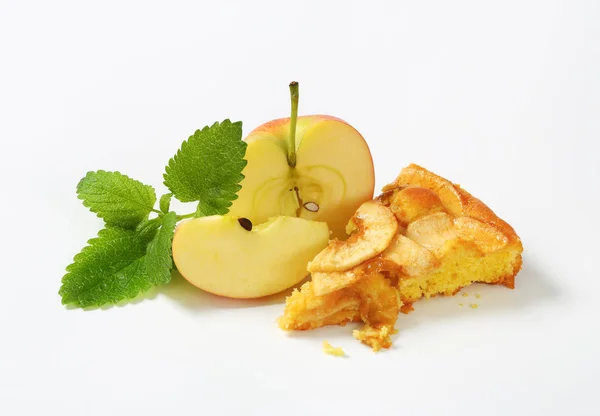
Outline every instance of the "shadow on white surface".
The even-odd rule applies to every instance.
[[[115,304],[110,304],[99,307],[95,306],[82,308],[87,311],[99,310],[105,310],[133,305],[153,300],[162,295],[172,299],[190,310],[197,311],[213,308],[228,308],[232,309],[241,308],[249,308],[279,304],[283,305],[287,296],[289,296],[294,288],[288,289],[276,294],[256,299],[235,299],[218,296],[204,291],[194,286],[185,279],[181,275],[177,270],[172,271],[172,279],[170,283],[165,285],[156,286],[132,299],[128,300],[124,300]],[[77,305],[66,305],[65,309],[80,309]],[[296,285],[299,287],[306,279]]]
[[[255,299],[232,299],[211,294],[200,289],[194,286],[181,276],[179,272],[173,271],[172,276],[172,280],[170,284],[155,288],[151,296],[152,299],[158,294],[163,295],[177,302],[183,306],[194,311],[213,308],[229,308],[229,309],[258,307],[276,304],[285,304],[285,298],[291,294],[293,288],[273,295]]]
[[[414,311],[408,314],[400,314],[396,327],[402,332],[430,322],[437,322],[448,319],[455,320],[468,318],[475,314],[494,314],[534,307],[539,304],[556,301],[565,295],[552,282],[546,272],[538,265],[532,261],[525,259],[522,271],[517,275],[515,289],[511,290],[503,286],[480,284],[471,285],[452,297],[438,297],[417,301],[414,305]],[[134,304],[164,296],[176,302],[187,309],[196,312],[211,309],[228,309],[251,308],[280,304],[283,312],[284,299],[291,294],[293,288],[273,295],[257,299],[232,299],[211,294],[193,286],[176,271],[173,271],[171,284],[156,287],[132,300],[123,302],[116,305],[101,307],[106,309]],[[346,327],[333,326],[319,329],[315,331],[301,331],[288,333],[294,337],[321,337],[325,334],[334,336],[342,331],[347,333],[358,325],[349,323]]]

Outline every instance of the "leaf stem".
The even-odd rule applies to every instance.
[[[297,81],[292,81],[289,85],[291,104],[290,130],[288,138],[288,163],[290,167],[296,167],[296,144],[295,140],[298,111],[299,93],[299,85]]]
[[[185,219],[194,217],[195,215],[195,213],[188,213],[190,214],[178,215],[177,214],[176,219],[177,221]]]
[[[155,209],[153,209],[150,211],[161,215],[163,214],[164,213],[160,211]]]

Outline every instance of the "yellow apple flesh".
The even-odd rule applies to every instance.
[[[256,129],[245,139],[248,145],[245,157],[248,163],[243,172],[245,179],[241,182],[242,188],[229,211],[231,215],[247,217],[257,225],[277,215],[293,216],[310,220],[327,222],[334,237],[346,238],[345,227],[349,219],[363,202],[372,199],[374,188],[374,172],[372,158],[366,142],[357,130],[342,120],[327,115],[298,116],[295,136],[296,164],[293,168],[288,162],[288,139],[290,132],[290,118],[278,119],[264,124]]]
[[[173,241],[173,258],[176,266],[181,275],[194,285],[210,293],[233,298],[257,298],[277,293],[298,283],[307,275],[307,264],[318,253],[328,245],[329,235],[328,224],[291,217],[278,216],[249,230],[241,226],[244,222],[233,216],[209,216],[182,222],[176,229]]]

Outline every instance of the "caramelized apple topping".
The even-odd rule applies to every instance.
[[[315,257],[308,265],[308,272],[336,272],[345,271],[357,265],[378,255],[388,247],[398,229],[398,223],[393,214],[390,210],[377,201],[368,201],[361,205],[350,221],[353,226],[353,232],[346,241],[333,240],[330,245]]]

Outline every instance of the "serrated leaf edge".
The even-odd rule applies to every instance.
[[[72,305],[83,308],[98,307],[109,305],[114,305],[123,301],[128,301],[135,298],[145,291],[142,289],[134,295],[124,297],[118,301],[101,304],[82,304],[78,298],[67,302],[63,296],[65,280],[68,277],[72,270],[72,266],[80,259],[85,256],[85,252],[90,251],[96,242],[102,238],[102,234],[104,234],[111,229],[119,229],[128,232],[134,232],[138,233],[143,231],[141,226],[139,226],[136,230],[132,230],[121,227],[111,227],[113,226],[104,228],[99,231],[97,236],[92,238],[87,241],[87,245],[82,248],[73,258],[72,262],[65,269],[67,273],[62,276],[61,283],[61,287],[58,292],[61,297],[61,303],[64,305]],[[137,261],[144,257],[147,253],[147,246],[144,254],[135,260]],[[143,225],[151,225],[150,220],[145,224],[140,224]],[[133,263],[133,262],[122,268],[124,269]],[[160,228],[160,227],[156,231],[157,234]]]
[[[243,121],[237,121],[232,123],[230,119],[225,119],[221,122],[216,122],[211,125],[205,125],[202,129],[198,129],[181,144],[175,155],[170,158],[165,168],[165,173],[163,173],[163,183],[169,190],[173,194],[175,198],[182,202],[195,202],[198,200],[183,200],[177,197],[171,188],[168,182],[168,176],[173,169],[173,165],[182,152],[189,146],[189,142],[198,135],[205,131],[221,126],[234,126],[239,125],[241,129],[243,126]],[[238,181],[237,186],[246,177],[241,173],[242,178]],[[236,192],[234,200],[237,198],[237,193],[241,189],[241,185]],[[247,164],[247,160],[244,158],[244,169]],[[244,145],[248,146],[244,141]],[[232,206],[231,202],[228,206]]]
[[[83,205],[87,208],[99,218],[105,222],[106,226],[123,228],[126,229],[131,229],[118,224],[114,224],[110,222],[107,222],[105,218],[99,212],[94,210],[85,200],[84,196],[80,195],[80,188],[83,182],[90,176],[94,174],[104,174],[104,173],[117,175],[138,183],[144,187],[149,188],[152,192],[154,201],[151,208],[147,211],[151,212],[155,203],[157,198],[155,189],[151,185],[147,185],[142,182],[132,178],[129,176],[117,171],[95,170],[97,171],[88,171],[84,177],[79,181],[76,188],[77,198],[82,201],[82,205]],[[129,183],[124,182],[130,191]],[[135,189],[136,193],[139,195],[138,189]],[[146,210],[147,210],[147,206],[141,206]],[[145,220],[142,219],[136,226]]]

